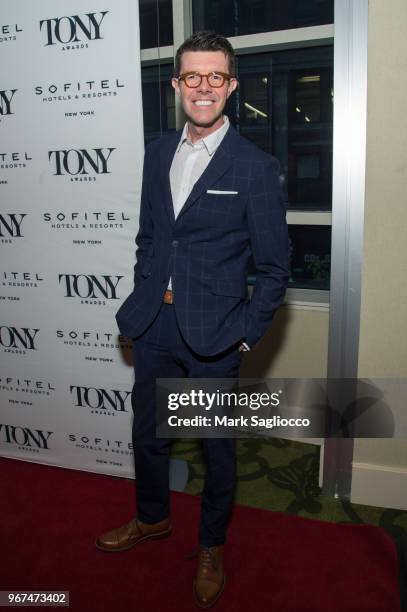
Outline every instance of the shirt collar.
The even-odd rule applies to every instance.
[[[225,135],[229,127],[230,122],[227,116],[223,114],[223,124],[216,130],[207,136],[197,141],[199,143],[203,143],[207,151],[210,156],[215,152],[221,141]],[[184,126],[182,134],[177,148],[178,153],[182,145],[186,142],[190,142],[188,135],[188,121]]]

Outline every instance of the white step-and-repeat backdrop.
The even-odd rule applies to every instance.
[[[122,301],[131,290],[144,149],[140,69],[138,1],[134,0],[35,0],[0,0],[0,403],[0,455],[33,461],[125,476],[133,476],[131,437],[131,392],[133,377],[130,343],[119,336],[114,316]]]

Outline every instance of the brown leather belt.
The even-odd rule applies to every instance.
[[[172,291],[167,289],[164,294],[163,298],[163,302],[167,304],[173,304],[173,293]]]

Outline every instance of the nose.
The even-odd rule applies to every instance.
[[[201,82],[198,88],[198,89],[200,92],[211,91],[211,86],[209,85],[208,78],[207,76],[201,76]]]

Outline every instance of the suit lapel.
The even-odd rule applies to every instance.
[[[208,189],[229,169],[236,154],[238,147],[239,136],[231,124],[224,137],[205,170],[194,186],[184,205],[178,215],[177,221],[198,199]],[[164,204],[171,226],[176,223],[170,183],[170,170],[173,158],[183,130],[179,130],[173,134],[164,147],[160,148],[160,182],[163,187]]]
[[[170,180],[170,170],[173,158],[182,133],[182,129],[181,131],[176,131],[172,137],[168,140],[167,146],[160,148],[160,182],[163,186],[164,202],[164,206],[168,215],[171,225],[174,225],[175,221],[174,209],[171,191]]]
[[[203,193],[208,189],[228,170],[231,165],[237,149],[237,140],[240,138],[234,128],[230,125],[226,133],[219,146],[213,155],[208,165],[199,179],[198,179],[184,205],[178,215],[177,220],[192,206]]]

